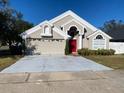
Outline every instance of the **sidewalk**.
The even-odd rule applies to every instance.
[[[62,72],[44,73],[27,73],[9,74],[0,74],[0,93],[124,93],[124,71],[110,71],[98,72],[88,71],[85,71],[81,72]]]

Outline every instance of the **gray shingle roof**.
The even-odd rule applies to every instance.
[[[112,37],[112,38],[117,40],[118,39],[124,39],[124,30],[120,30],[122,31],[111,31],[106,33]]]

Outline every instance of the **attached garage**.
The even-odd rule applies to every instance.
[[[28,39],[30,40],[26,40],[29,41],[27,43],[28,47],[27,45],[28,51],[27,49],[28,53],[29,54],[40,54],[38,55],[43,54],[64,54],[65,46],[65,40],[63,39]]]

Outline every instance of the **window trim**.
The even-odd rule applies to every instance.
[[[63,24],[61,27],[63,27],[63,31],[65,31],[67,35],[69,29],[73,26],[75,26],[79,32],[79,33],[83,35],[84,33],[85,32],[80,29],[78,29],[80,28],[76,25],[77,23],[79,25],[84,29],[86,27],[83,25],[78,21],[74,19],[71,19],[71,20]],[[76,24],[72,24],[70,25],[66,28],[64,27],[67,25],[71,23],[71,22],[75,22],[76,23]]]
[[[101,39],[104,39],[102,35],[97,35],[95,39],[97,39],[98,36],[101,36],[102,38],[100,38],[100,41]],[[99,38],[98,39],[99,39]]]
[[[94,40],[104,40],[104,48],[102,49],[107,49],[107,44],[106,37],[99,33],[95,35],[92,39],[92,49],[94,50],[98,50],[94,48]],[[99,35],[100,35],[104,38],[102,39],[97,39],[95,38]]]
[[[45,25],[43,29],[44,33],[45,34],[49,34],[50,33],[50,29],[48,25]]]
[[[67,28],[66,33],[68,36],[68,30],[69,32],[70,28],[74,26],[75,27],[76,27],[80,34],[81,32],[77,25],[71,25]]]
[[[50,30],[51,29],[49,25],[44,25],[42,30],[44,31],[41,33],[41,36],[52,36],[52,34]],[[46,29],[47,26],[49,29],[49,34],[48,32],[46,33],[45,29]]]

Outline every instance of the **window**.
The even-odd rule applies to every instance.
[[[61,27],[60,28],[63,32],[63,27]]]
[[[74,26],[70,27],[70,28],[68,32],[68,36],[69,34],[73,39],[79,32],[78,30],[77,32],[77,27]]]
[[[52,36],[51,29],[51,27],[47,25],[43,26],[43,32],[41,34],[42,37],[47,37]]]
[[[92,42],[93,45],[93,49],[96,49],[94,50],[99,49],[105,49],[106,43],[105,45],[105,40],[102,35],[97,35],[93,40],[93,44]]]
[[[97,34],[96,39],[103,39],[102,35],[98,35]]]
[[[50,31],[49,26],[45,26],[44,29],[44,34],[49,35],[50,33]]]

